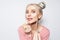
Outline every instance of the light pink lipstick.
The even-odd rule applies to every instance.
[[[34,18],[27,18],[28,21],[30,21]]]

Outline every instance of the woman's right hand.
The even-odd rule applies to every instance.
[[[23,26],[25,33],[27,33],[31,32],[31,26],[27,24],[23,24]]]

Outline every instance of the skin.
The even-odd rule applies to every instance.
[[[40,25],[38,23],[39,20],[37,19],[39,19],[43,16],[42,15],[39,11],[39,8],[35,5],[30,5],[26,8],[26,12],[25,17],[27,21],[27,23],[31,26],[33,34],[34,32],[33,31],[37,30]]]
[[[31,5],[27,7],[25,16],[28,23],[30,24],[36,21],[38,21],[38,19],[39,19],[41,15],[39,11],[37,6],[33,5]]]

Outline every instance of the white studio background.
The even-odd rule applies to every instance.
[[[24,18],[25,14],[25,9],[27,4],[34,3],[38,3],[42,1],[46,1],[46,7],[43,11],[44,13],[43,20],[42,24],[47,27],[50,31],[50,36],[49,40],[60,40],[60,11],[59,13],[60,9],[60,0],[0,0],[0,40],[19,40],[18,31],[17,30],[19,26],[25,22],[25,16]]]

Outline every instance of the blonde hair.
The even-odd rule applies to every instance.
[[[27,5],[27,7],[31,5],[35,5],[35,6],[39,7],[39,11],[42,15],[43,13],[42,8],[43,10],[46,6],[44,2],[41,2],[37,4],[34,3]]]

